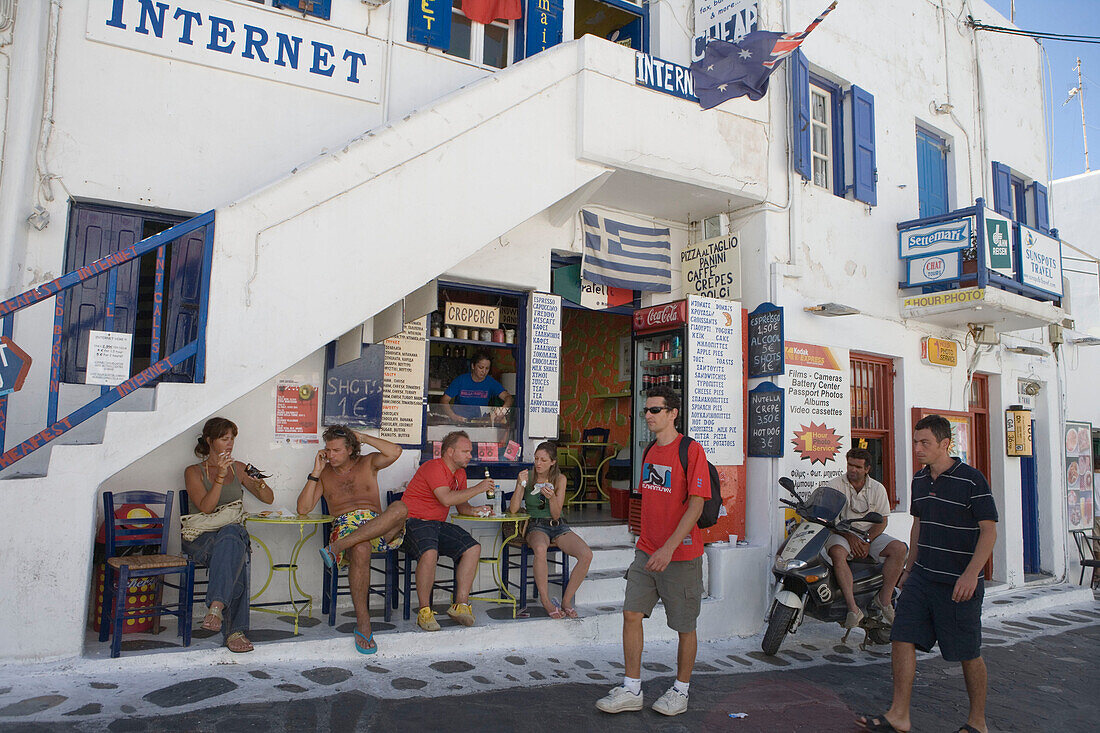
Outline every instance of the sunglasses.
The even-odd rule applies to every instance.
[[[665,410],[670,410],[673,408],[665,407],[661,407],[653,406],[651,407],[645,407],[643,411],[655,415]]]

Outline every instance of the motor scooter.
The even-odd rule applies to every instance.
[[[831,567],[822,553],[831,532],[851,532],[867,542],[868,533],[852,526],[853,522],[881,523],[884,518],[875,511],[853,520],[838,519],[847,502],[844,494],[826,485],[820,485],[805,501],[798,495],[790,478],[782,477],[778,483],[794,496],[794,501],[781,498],[780,502],[794,508],[802,521],[781,546],[774,561],[773,572],[777,580],[774,599],[769,610],[766,630],[761,647],[766,655],[775,655],[787,633],[794,633],[807,615],[818,620],[843,624],[848,611],[844,598]],[[869,558],[851,560],[855,600],[865,615],[859,626],[867,634],[860,646],[865,649],[867,644],[889,644],[890,625],[871,601],[881,590],[883,582],[882,565]],[[852,629],[848,629],[841,641],[846,641]]]

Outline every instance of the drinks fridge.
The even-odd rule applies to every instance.
[[[687,301],[679,301],[635,311],[633,321],[633,380],[632,461],[633,479],[632,488],[636,492],[639,485],[643,454],[646,446],[655,438],[647,428],[644,416],[646,393],[652,386],[667,385],[681,397],[680,425],[688,425],[687,382]]]

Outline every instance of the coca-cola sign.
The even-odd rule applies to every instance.
[[[634,330],[638,332],[667,329],[687,322],[686,301],[675,302],[638,310],[634,314]]]

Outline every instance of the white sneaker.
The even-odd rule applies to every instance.
[[[873,606],[881,612],[882,616],[886,623],[892,625],[895,618],[895,610],[891,604],[882,605],[876,595],[872,602]]]
[[[643,695],[640,691],[636,694],[630,692],[623,686],[616,686],[610,690],[608,695],[595,702],[598,710],[608,713],[617,713],[627,711],[640,711],[643,707]]]
[[[675,687],[671,687],[653,704],[652,709],[657,712],[669,716],[673,716],[686,712],[688,705],[688,696],[678,691]]]
[[[857,628],[864,617],[864,613],[860,610],[849,611],[846,616],[845,620],[843,624],[843,628],[850,629]]]

